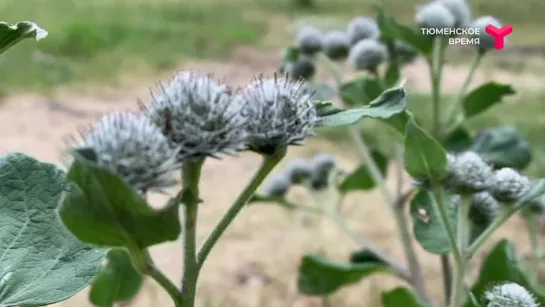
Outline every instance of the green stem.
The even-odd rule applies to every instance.
[[[502,212],[483,233],[469,246],[467,254],[470,260],[478,250],[489,238],[498,228],[502,225],[517,211],[515,206],[511,205],[512,206],[505,206]]]
[[[471,195],[461,195],[461,199],[460,206],[458,210],[457,225],[457,236],[458,250],[464,253],[468,245],[470,224],[469,221],[469,211],[471,203]],[[465,297],[464,281],[468,259],[462,254],[461,260],[457,265],[453,282],[453,288],[451,292],[450,307],[461,307]]]
[[[286,154],[286,148],[284,148],[272,155],[263,156],[262,164],[254,176],[222,218],[213,230],[200,249],[197,258],[198,267],[201,269],[205,261],[214,246],[225,231],[262,183],[268,175],[285,156]]]
[[[473,80],[475,73],[485,53],[481,51],[477,51],[473,60],[471,64],[469,72],[454,104],[452,104],[448,112],[449,116],[447,123],[449,126],[452,125],[458,110],[457,109],[462,105],[465,98],[465,95],[470,85]]]
[[[442,75],[442,71],[444,56],[444,47],[445,45],[442,37],[438,36],[434,40],[434,47],[432,57],[428,62],[432,86],[432,111],[433,131],[435,135],[440,135],[441,129],[441,121],[442,117],[441,110],[441,95],[440,91]]]
[[[184,212],[184,263],[182,283],[182,293],[184,297],[184,302],[186,307],[193,307],[195,303],[196,288],[199,271],[196,259],[196,234],[199,199],[199,186],[200,176],[204,160],[184,163],[182,172],[183,196],[182,196]]]
[[[450,222],[448,215],[447,207],[444,201],[443,193],[443,188],[440,186],[433,188],[433,192],[432,203],[434,210],[438,215],[441,223],[444,229],[447,234],[448,241],[455,260],[456,265],[460,264],[462,259],[461,252],[458,248],[455,237],[453,228]]]
[[[441,255],[440,257],[441,263],[443,282],[444,294],[446,302],[446,305],[448,305],[450,301],[451,294],[452,280],[452,270],[449,257],[448,255]]]
[[[531,214],[526,217],[531,249],[530,260],[529,280],[534,284],[537,285],[538,281],[539,273],[539,269],[538,265],[539,259],[539,254],[537,232],[537,228],[538,220],[536,214]]]

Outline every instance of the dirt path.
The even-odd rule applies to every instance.
[[[308,228],[302,227],[298,215],[291,215],[277,207],[264,205],[246,209],[238,218],[212,253],[203,271],[198,293],[199,305],[240,307],[298,306],[303,307],[320,306],[319,301],[297,295],[295,285],[297,265],[302,254],[323,249],[333,258],[344,259],[356,247],[334,227],[326,222],[315,221],[315,226]],[[65,95],[52,102],[40,97],[16,97],[2,104],[0,111],[0,128],[2,139],[0,143],[0,155],[11,151],[22,151],[45,160],[59,162],[64,144],[62,139],[77,132],[77,127],[91,122],[103,113],[113,110],[136,109],[136,98],[147,98],[148,89],[146,85],[122,95],[103,96],[85,98],[74,95]],[[238,157],[208,161],[204,168],[202,185],[203,199],[199,214],[198,241],[202,241],[255,170],[259,162],[258,156],[250,154],[244,154]],[[388,211],[377,193],[371,192],[366,194],[356,193],[347,198],[347,205],[351,207],[351,226],[372,238],[379,246],[402,260],[402,255],[393,223]],[[190,67],[228,78],[229,83],[235,86],[244,84],[259,72],[272,71],[276,65],[276,59],[270,54],[243,49],[233,54],[233,60],[228,63],[196,63]],[[333,298],[335,306],[377,306],[378,289],[388,288],[400,284],[394,278],[380,277],[341,292]],[[152,248],[152,253],[158,264],[174,280],[179,280],[181,275],[181,242],[174,242]],[[357,164],[355,159],[344,150],[322,140],[315,139],[308,142],[306,147],[290,149],[289,157],[309,157],[319,151],[326,151],[336,154],[344,167],[351,169]],[[419,254],[434,297],[441,297],[439,258],[427,254],[416,245]],[[167,296],[152,282],[148,282],[133,306],[172,306]],[[427,90],[422,63],[417,63],[407,69],[410,85],[418,90]],[[464,74],[454,68],[445,72],[449,78],[446,87],[454,90],[459,82],[458,77]],[[86,292],[82,293],[58,306],[88,306]],[[521,226],[502,231],[510,237],[522,237]],[[298,190],[294,196],[297,200],[308,201],[308,197]],[[151,201],[165,201],[164,197],[154,196]],[[516,220],[511,223],[516,225],[520,223]]]

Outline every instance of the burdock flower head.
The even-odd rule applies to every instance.
[[[291,186],[291,182],[289,178],[286,174],[283,173],[271,176],[265,184],[264,187],[264,195],[272,197],[284,197],[289,190]]]
[[[385,61],[388,57],[388,52],[386,46],[375,40],[366,39],[360,41],[354,46],[352,48],[349,55],[349,61],[354,68],[358,70],[368,70],[374,72],[379,65]]]
[[[314,60],[307,56],[301,55],[296,61],[292,61],[285,63],[284,71],[294,80],[309,80],[313,78],[316,72],[316,65]]]
[[[72,149],[92,149],[96,155],[96,163],[121,177],[136,190],[143,192],[154,190],[161,190],[175,183],[172,172],[178,169],[180,165],[176,161],[177,151],[170,146],[168,141],[163,135],[160,130],[147,119],[128,112],[115,112],[102,117],[93,128],[81,132],[81,141]]]
[[[492,167],[487,164],[479,155],[473,152],[466,152],[459,155],[454,158],[450,158],[448,165],[448,177],[445,184],[450,188],[455,190],[459,193],[473,193],[482,191],[486,189],[489,180],[493,173]]]
[[[373,40],[380,38],[380,31],[378,26],[372,18],[360,16],[355,18],[348,24],[347,29],[347,34],[351,45],[354,45],[360,41],[368,39]]]
[[[416,15],[415,19],[417,24],[422,28],[451,28],[455,26],[456,20],[454,15],[445,4],[440,1],[435,1],[430,3],[419,8]]]
[[[523,287],[515,283],[505,283],[492,286],[486,291],[483,296],[484,303],[483,307],[539,307],[539,305],[536,301],[535,297],[527,290]]]
[[[313,159],[311,163],[312,167],[312,174],[310,184],[313,189],[318,190],[326,189],[329,185],[332,171],[336,168],[337,162],[335,158],[331,155],[327,153],[321,153],[316,155]]]
[[[175,75],[173,79],[165,86],[160,86],[158,90],[152,93],[153,99],[152,103],[142,108],[147,117],[160,128],[173,147],[179,147],[178,161],[183,161],[187,159],[203,158],[209,156],[214,157],[221,153],[232,154],[244,148],[246,118],[242,115],[242,106],[234,100],[228,87],[220,84],[209,75],[201,75],[194,72],[183,71]]]
[[[479,43],[478,48],[482,50],[489,50],[494,48],[494,38],[490,35],[486,33],[486,28],[488,25],[492,25],[498,28],[502,27],[501,23],[495,18],[491,16],[486,16],[475,19],[472,24],[471,28],[479,29],[479,34],[475,34],[473,38],[479,38]]]
[[[501,201],[508,202],[516,201],[526,194],[531,188],[531,183],[529,179],[513,169],[509,168],[503,168],[496,171],[489,181],[489,191],[495,198]]]
[[[312,26],[304,26],[298,31],[296,38],[296,42],[300,49],[303,54],[310,55],[314,55],[322,50],[322,34],[319,30]]]
[[[334,61],[338,61],[345,60],[349,53],[350,49],[350,43],[349,38],[345,32],[339,31],[332,31],[327,33],[324,37],[323,44],[323,50],[325,55],[330,59]]]
[[[287,174],[291,182],[295,184],[300,184],[310,179],[312,175],[313,169],[311,164],[305,160],[301,159],[295,159],[291,160],[287,168]]]
[[[244,113],[248,116],[249,120],[247,127],[247,145],[249,149],[255,152],[268,155],[273,154],[289,145],[298,145],[306,138],[313,135],[313,129],[318,120],[318,115],[312,100],[313,93],[303,88],[304,82],[291,80],[287,77],[280,77],[276,75],[272,78],[265,78],[259,77],[239,93],[237,100],[245,106]]]

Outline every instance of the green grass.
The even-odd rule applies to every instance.
[[[147,73],[173,67],[186,58],[224,58],[233,46],[240,44],[260,44],[265,31],[282,29],[267,29],[270,17],[277,15],[287,16],[294,19],[313,17],[322,18],[326,15],[343,23],[353,16],[373,14],[377,0],[316,0],[317,8],[309,11],[293,8],[294,0],[234,0],[230,1],[212,0],[98,0],[94,1],[54,0],[46,1],[38,0],[12,1],[2,0],[0,7],[7,21],[32,20],[48,30],[50,34],[46,39],[37,43],[29,40],[6,53],[0,60],[0,68],[4,73],[1,79],[0,93],[9,90],[45,90],[60,84],[100,82],[98,83],[113,83],[119,74]],[[504,0],[469,0],[477,16],[485,14],[498,16],[504,22],[513,24],[515,29],[511,42],[522,44],[535,44],[544,43],[535,38],[541,37],[542,13],[545,9],[545,0],[527,0],[523,3]],[[416,4],[420,4],[421,0],[384,0],[392,14],[407,22],[413,19]],[[283,25],[272,25],[277,28]]]

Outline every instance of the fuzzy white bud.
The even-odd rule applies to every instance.
[[[269,177],[264,187],[264,195],[272,197],[284,197],[288,191],[291,185],[290,179],[284,174],[279,174]]]
[[[163,134],[168,138],[172,145],[181,148],[178,157],[179,161],[210,156],[215,157],[219,154],[231,154],[244,149],[245,133],[245,126],[247,119],[243,116],[242,105],[233,100],[230,89],[225,85],[220,84],[208,75],[202,75],[192,72],[183,71],[175,75],[173,79],[165,86],[161,86],[152,94],[153,100],[151,104],[141,106],[144,112],[151,121],[160,128]]]
[[[373,40],[377,40],[380,36],[380,31],[378,26],[372,18],[368,17],[361,16],[355,18],[351,20],[347,27],[347,34],[350,44],[353,45],[357,44],[359,41],[368,39]]]
[[[415,19],[417,24],[422,28],[451,28],[455,26],[456,21],[455,17],[445,4],[439,1],[435,1],[419,8],[416,15]]]
[[[528,192],[531,190],[531,183],[529,179],[512,168],[503,168],[496,171],[489,181],[489,191],[497,200],[509,202],[518,200]]]
[[[326,56],[330,59],[334,61],[340,61],[345,60],[349,53],[350,49],[350,42],[349,38],[345,32],[339,31],[332,31],[325,34],[323,41],[323,51]]]
[[[177,151],[170,146],[168,141],[157,127],[145,118],[132,113],[124,112],[115,112],[110,114],[103,116],[93,128],[81,132],[81,140],[73,149],[90,148],[96,153],[97,164],[117,174],[136,190],[143,192],[154,190],[158,191],[175,184],[173,172],[181,167],[176,161]]]
[[[290,161],[287,168],[287,174],[291,182],[295,184],[300,184],[310,179],[312,175],[313,170],[312,165],[308,162],[302,159],[295,159]]]
[[[360,70],[366,70],[373,71],[388,58],[388,52],[386,46],[379,42],[374,40],[360,40],[351,50],[349,56],[349,62],[355,69]]]
[[[311,163],[313,171],[310,183],[312,188],[316,190],[321,190],[327,188],[329,185],[330,177],[332,170],[336,167],[337,163],[335,158],[331,155],[327,153],[321,153],[316,155],[313,159]]]
[[[503,283],[505,284],[495,285],[489,288],[484,294],[484,299],[485,303],[484,307],[539,307],[539,305],[536,301],[535,297],[527,290],[523,287],[515,283]]]
[[[313,55],[322,50],[322,33],[316,28],[312,26],[303,26],[298,32],[296,38],[296,42],[300,49],[303,54],[309,55]]]
[[[486,27],[491,24],[498,28],[502,28],[502,24],[495,18],[491,16],[485,16],[478,18],[471,23],[471,28],[479,28],[479,34],[473,37],[479,39],[479,43],[478,48],[482,50],[489,50],[494,48],[494,38],[490,35],[486,33]]]
[[[485,162],[479,155],[473,152],[466,152],[457,156],[449,161],[447,169],[448,169],[448,178],[446,182],[446,185],[460,193],[473,193],[482,191],[486,189],[489,180],[493,173],[492,167]]]
[[[295,82],[286,77],[282,79],[276,76],[269,79],[258,78],[244,89],[238,96],[237,100],[246,107],[244,112],[249,118],[247,129],[247,145],[253,151],[264,154],[271,154],[286,146],[299,144],[305,139],[313,135],[313,129],[318,120],[318,115],[312,99],[313,93],[305,89],[302,82]]]
[[[465,0],[439,0],[451,13],[454,17],[455,22],[454,23],[454,27],[459,28],[465,28],[470,26],[472,18],[472,14],[471,10]]]
[[[316,72],[316,66],[313,60],[309,57],[302,55],[300,55],[297,61],[287,62],[285,65],[285,71],[291,79],[296,81],[301,80],[311,80],[314,76]]]

